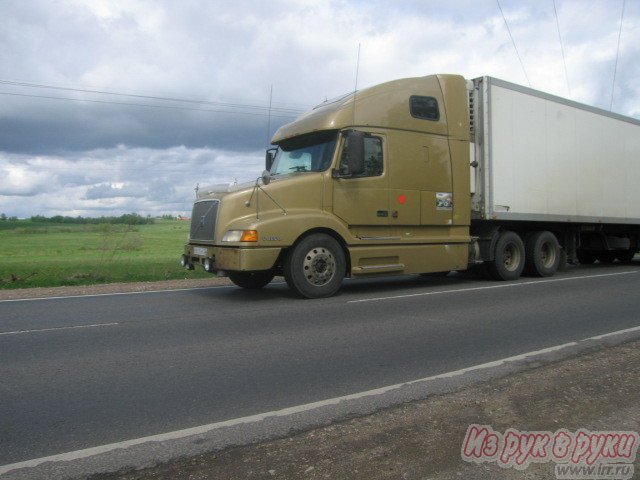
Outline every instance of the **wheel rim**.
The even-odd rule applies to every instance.
[[[505,269],[511,272],[515,271],[519,267],[521,260],[521,254],[520,250],[514,243],[510,243],[504,247],[504,254],[503,256]]]
[[[551,268],[554,264],[556,260],[556,250],[553,245],[549,242],[545,242],[541,247],[540,256],[542,264],[545,268]]]
[[[303,270],[305,278],[311,285],[318,286],[323,286],[330,282],[335,273],[336,267],[336,262],[332,253],[327,249],[323,247],[317,247],[310,250],[305,256],[303,263]]]

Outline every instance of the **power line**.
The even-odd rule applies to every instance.
[[[0,168],[15,166],[32,171],[46,169],[46,171],[53,175],[60,173],[64,175],[68,172],[78,172],[79,165],[84,166],[91,163],[90,172],[82,175],[88,178],[98,176],[102,177],[106,175],[94,175],[96,172],[114,175],[125,174],[129,174],[133,172],[139,172],[141,168],[145,168],[151,165],[166,167],[165,173],[169,174],[173,173],[183,167],[186,163],[181,163],[176,159],[155,159],[141,162],[134,159],[116,159],[94,158],[88,158],[80,160],[45,160],[37,164],[27,161],[15,160],[5,164],[0,159]],[[215,158],[186,162],[190,165],[201,166],[217,164],[218,160]],[[61,165],[46,165],[55,161],[56,162],[67,162],[67,164]],[[249,155],[245,158],[256,158],[260,161],[260,154],[255,156]],[[110,166],[95,166],[96,162],[101,165],[108,162]]]
[[[571,96],[571,91],[568,74],[562,38],[560,30],[559,21],[556,6],[555,0],[553,0],[553,4],[556,23],[557,29],[560,45],[562,56],[564,66],[565,76],[569,96]]]
[[[612,84],[610,106],[610,112],[612,109],[614,94],[615,84],[618,62],[619,56],[620,42],[624,16],[626,0],[623,0],[622,5],[622,9],[619,29],[619,33],[617,43],[616,57],[615,62],[613,79]]]
[[[233,111],[225,110],[203,109],[179,106],[165,105],[144,104],[128,102],[118,102],[102,100],[49,96],[16,93],[10,92],[0,92],[0,95],[5,95],[9,96],[22,97],[37,98],[62,101],[68,101],[85,102],[103,104],[108,104],[140,107],[153,108],[159,108],[179,110],[196,111],[218,113],[255,116],[265,117],[269,114],[266,113]],[[295,118],[295,115],[277,115],[271,114],[271,117],[290,118]]]
[[[522,69],[528,84],[531,88],[531,84],[522,60],[522,59],[516,46],[516,44],[511,32],[507,21],[501,6],[499,0],[496,0],[498,7],[500,11],[509,35],[511,39],[513,46]]]
[[[233,108],[255,109],[266,111],[269,107],[247,104],[231,103],[182,98],[151,95],[133,94],[93,89],[65,87],[52,85],[35,83],[0,79],[0,84],[13,86],[44,89],[48,89],[105,95],[118,96],[164,101],[168,101],[184,103],[209,105]],[[278,107],[274,107],[271,109],[285,113],[303,113],[303,110],[297,109]]]

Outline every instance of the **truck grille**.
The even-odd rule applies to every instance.
[[[215,229],[219,204],[219,200],[203,200],[195,203],[193,209],[191,223],[190,238],[191,240],[214,241]]]

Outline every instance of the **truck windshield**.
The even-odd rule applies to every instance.
[[[337,131],[329,131],[307,135],[286,140],[280,143],[272,166],[270,171],[271,175],[276,175],[293,173],[298,172],[318,172],[326,170],[331,163],[336,144],[337,136]]]

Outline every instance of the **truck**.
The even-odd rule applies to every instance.
[[[249,289],[263,288],[278,274],[300,297],[317,298],[335,295],[345,277],[366,278],[385,275],[436,274],[473,268],[498,281],[513,281],[524,275],[548,277],[569,263],[630,263],[640,247],[640,120],[631,118],[487,76],[468,80],[459,75],[440,74],[389,81],[321,104],[276,131],[265,157],[265,172],[253,183],[199,189],[193,208],[190,235],[180,262],[187,270],[201,265],[206,271],[229,277],[234,284]]]

